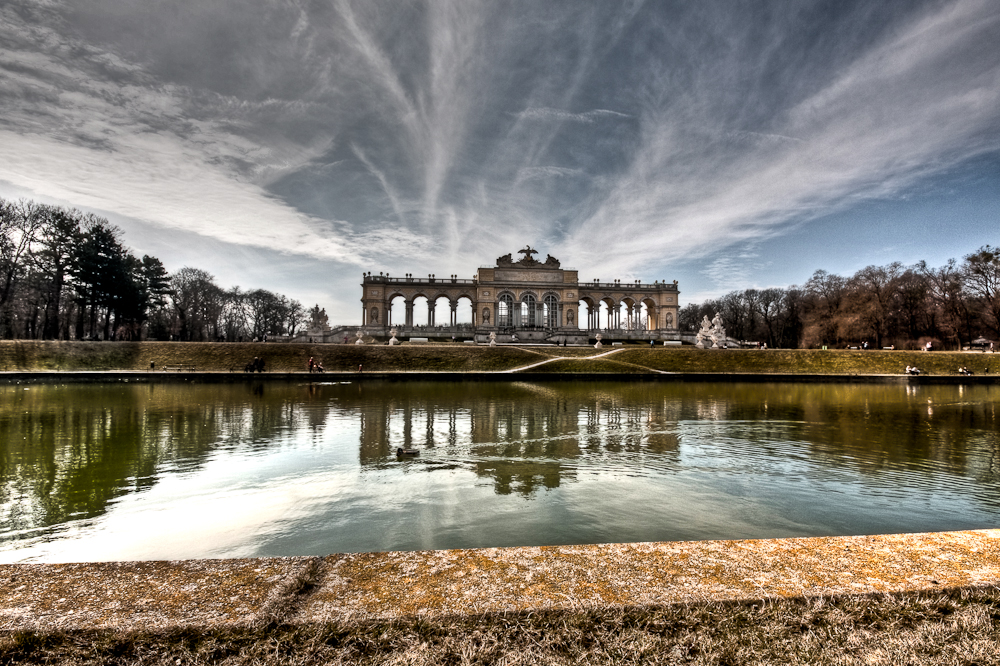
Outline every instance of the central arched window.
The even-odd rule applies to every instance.
[[[536,299],[534,295],[530,294],[525,294],[522,299],[521,306],[521,326],[532,327],[536,326]]]
[[[559,327],[559,317],[557,300],[556,296],[552,294],[548,294],[543,298],[544,308],[544,318],[546,328],[555,328]]]
[[[513,297],[509,294],[502,294],[498,300],[498,307],[497,326],[502,327],[509,327],[513,326]]]

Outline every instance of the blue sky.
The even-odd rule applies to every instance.
[[[847,275],[868,264],[926,260],[934,266],[1000,240],[1000,6],[993,0],[882,2],[733,1],[596,3],[476,0],[384,3],[343,0],[6,0],[0,4],[0,196],[30,198],[98,212],[123,228],[127,245],[162,258],[172,272],[188,264],[211,271],[221,285],[271,289],[327,308],[335,322],[358,322],[361,272],[466,275],[527,243],[581,270],[582,279],[678,279],[684,302],[716,296],[733,289],[801,284],[818,268]]]

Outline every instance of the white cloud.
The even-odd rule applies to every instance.
[[[965,0],[923,17],[852,62],[821,90],[793,107],[775,125],[774,135],[796,139],[771,141],[759,146],[716,154],[714,146],[705,145],[703,157],[683,132],[689,121],[649,114],[642,119],[645,138],[629,169],[618,178],[612,192],[560,250],[585,264],[601,262],[615,270],[640,263],[662,262],[705,255],[734,244],[779,234],[789,221],[824,214],[856,202],[859,198],[895,196],[920,179],[987,151],[1000,149],[997,132],[1000,103],[1000,50],[994,48],[1000,17],[982,0]],[[610,225],[616,230],[615,247],[624,259],[607,258],[603,244],[593,242]],[[678,165],[677,155],[694,158]]]
[[[544,108],[528,108],[518,114],[520,118],[538,120],[552,120],[562,122],[593,123],[600,119],[611,118],[630,118],[628,114],[602,109],[597,109],[578,113],[574,113],[561,110],[560,109]]]
[[[83,207],[112,211],[120,215],[206,236],[230,243],[266,248],[282,252],[307,254],[350,263],[364,262],[358,251],[340,239],[320,232],[318,221],[312,220],[271,198],[258,186],[240,181],[224,170],[205,163],[202,156],[166,136],[151,133],[117,137],[113,151],[95,150],[45,137],[0,132],[0,179],[52,198],[70,201]]]
[[[0,7],[0,179],[44,196],[242,245],[303,254],[370,268],[427,261],[427,270],[461,272],[528,241],[579,267],[628,278],[675,260],[709,256],[729,247],[786,233],[788,226],[875,197],[898,197],[920,179],[1000,146],[1000,26],[988,0],[941,2],[907,21],[867,32],[866,16],[820,27],[798,25],[799,11],[767,21],[710,2],[677,17],[663,7],[633,2],[618,10],[558,3],[505,6],[464,0],[385,6],[339,0],[320,9],[303,4],[249,3],[288,13],[272,32],[237,41],[251,56],[203,78],[191,69],[218,65],[207,37],[164,42],[153,49],[77,32],[58,2],[34,13]],[[820,52],[788,45],[802,27],[815,28],[825,42],[852,46]],[[237,37],[224,14],[206,35]]]

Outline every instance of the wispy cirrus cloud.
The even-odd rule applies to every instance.
[[[355,272],[357,265],[418,269],[403,262],[434,261],[436,271],[467,273],[502,250],[531,242],[575,265],[629,277],[677,261],[705,257],[785,234],[791,228],[869,198],[902,196],[921,179],[1000,148],[1000,19],[989,0],[957,0],[876,6],[863,2],[778,2],[759,8],[722,3],[626,3],[609,7],[567,1],[496,3],[463,0],[386,5],[345,0],[317,4],[296,0],[142,3],[12,0],[0,7],[0,179],[46,196],[237,244],[325,258]]]
[[[528,108],[517,114],[521,119],[542,120],[553,120],[563,122],[593,123],[602,119],[626,118],[631,117],[627,114],[605,109],[597,109],[583,112],[573,113],[559,109],[545,108]]]
[[[753,137],[767,136],[766,142],[717,141],[703,135],[685,135],[684,127],[696,127],[687,103],[673,108],[674,114],[652,109],[643,119],[644,138],[627,170],[617,175],[614,186],[580,230],[595,232],[616,220],[625,227],[619,245],[630,257],[658,255],[664,261],[710,253],[718,248],[782,233],[785,224],[823,214],[865,198],[895,196],[925,176],[1000,147],[996,132],[1000,124],[1000,51],[988,47],[1000,34],[1000,15],[985,1],[954,2],[903,22],[898,29],[841,68],[828,72],[826,84],[795,103],[777,106],[766,132],[754,131]],[[582,232],[579,241],[569,241],[566,252],[584,256],[596,254]],[[657,245],[640,234],[655,227],[670,241]]]

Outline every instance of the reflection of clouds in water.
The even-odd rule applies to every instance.
[[[110,419],[112,437],[101,438],[101,424],[115,392],[92,386],[77,400],[63,391],[0,403],[0,434],[12,465],[2,470],[6,487],[34,488],[32,497],[73,510],[71,496],[42,496],[37,470],[56,469],[57,492],[88,479],[98,484],[93,514],[71,516],[33,533],[31,523],[4,526],[19,531],[0,558],[58,560],[322,553],[337,550],[539,543],[537,539],[723,538],[775,534],[775,525],[799,534],[832,533],[869,529],[916,530],[969,526],[1000,509],[995,490],[1000,479],[997,387],[966,387],[958,400],[954,387],[922,387],[918,397],[906,386],[881,386],[549,384],[539,393],[520,385],[368,384],[364,393],[351,386],[325,386],[313,391],[274,384],[258,395],[244,387],[143,387],[125,390],[125,410]],[[84,424],[61,434],[63,449],[17,443],[39,431],[27,427],[58,409],[66,412],[65,423]],[[393,451],[406,441],[422,450],[416,459],[397,460]],[[651,532],[633,519],[637,504],[660,531]],[[669,503],[670,516],[655,513]]]
[[[346,496],[356,482],[354,475],[344,471],[333,473],[327,469],[303,475],[266,477],[267,470],[288,465],[285,451],[277,450],[266,456],[229,455],[217,456],[193,473],[166,476],[155,486],[144,493],[125,496],[114,503],[106,514],[94,520],[65,527],[53,538],[28,539],[24,548],[0,553],[0,561],[46,561],[51,562],[177,559],[195,557],[249,557],[259,555],[260,542],[309,515],[315,504]]]

